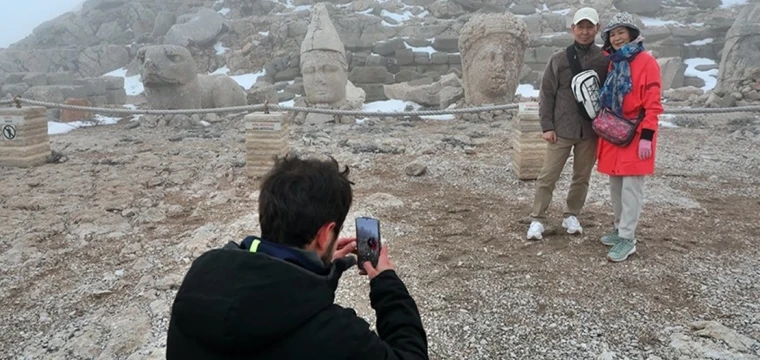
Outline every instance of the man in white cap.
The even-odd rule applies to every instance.
[[[542,80],[539,95],[539,114],[544,140],[548,142],[544,163],[537,181],[533,208],[530,215],[531,224],[527,234],[528,239],[542,240],[547,220],[546,212],[551,203],[555,186],[572,150],[573,156],[573,171],[572,182],[567,196],[562,225],[571,234],[580,234],[583,230],[578,218],[586,200],[591,175],[595,161],[597,146],[597,137],[591,126],[591,121],[579,106],[571,87],[574,76],[582,70],[594,70],[599,78],[599,86],[605,82],[609,61],[598,46],[594,42],[600,28],[598,11],[587,7],[580,9],[575,13],[571,30],[575,42],[567,48],[553,54],[547,63]]]

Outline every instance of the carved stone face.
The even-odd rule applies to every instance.
[[[191,83],[197,76],[195,62],[190,53],[186,48],[180,46],[170,45],[155,45],[141,48],[138,52],[137,57],[140,67],[140,71],[143,84],[147,86],[180,85]]]
[[[315,50],[301,54],[301,71],[303,78],[304,91],[308,102],[314,104],[333,104],[345,100],[346,96],[346,92],[347,74],[345,68],[345,60],[339,52]]]
[[[485,95],[492,97],[500,97],[505,96],[508,88],[507,79],[507,69],[513,61],[514,54],[510,53],[503,41],[494,37],[492,37],[481,40],[480,46],[476,47],[474,52],[469,70],[469,83]]]

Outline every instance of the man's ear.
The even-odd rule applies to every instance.
[[[323,251],[327,250],[327,248],[331,242],[331,237],[336,224],[335,222],[330,222],[323,225],[318,231],[314,240],[314,244],[317,250]]]

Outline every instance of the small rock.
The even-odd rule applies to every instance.
[[[597,360],[614,360],[616,355],[614,352],[606,351],[605,351],[597,357]]]
[[[138,258],[135,262],[132,267],[135,270],[143,270],[148,269],[153,267],[153,266],[147,259],[143,258]]]
[[[425,174],[427,169],[426,165],[415,163],[408,165],[405,170],[406,174],[409,176],[421,176]]]

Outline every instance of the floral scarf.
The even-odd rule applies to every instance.
[[[616,51],[612,52],[608,57],[612,63],[612,67],[601,90],[601,100],[602,106],[607,107],[620,116],[623,116],[622,105],[624,96],[632,90],[632,82],[629,62],[638,54],[644,51],[643,38],[640,37],[628,43]]]

